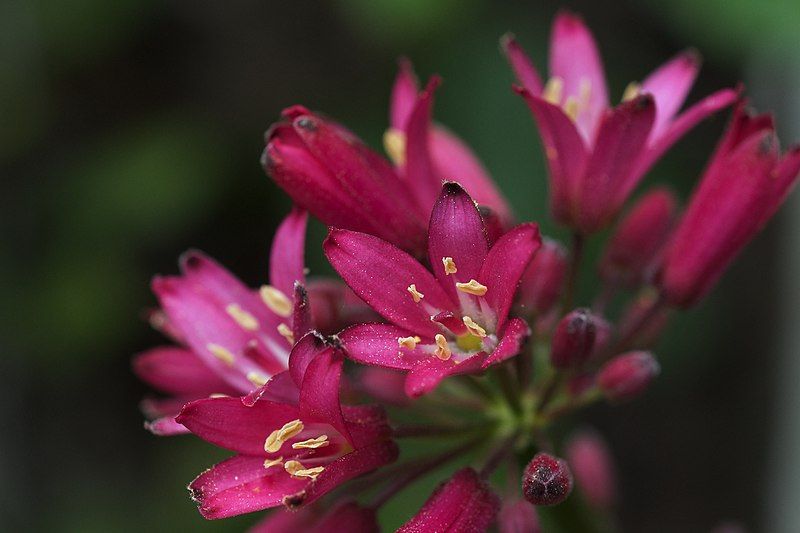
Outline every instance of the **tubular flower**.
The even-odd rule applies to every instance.
[[[290,508],[310,503],[349,479],[394,461],[397,455],[396,445],[389,439],[390,430],[381,409],[369,406],[340,406],[339,389],[343,358],[340,348],[326,345],[313,331],[297,343],[290,356],[290,369],[271,380],[255,401],[248,402],[238,398],[212,398],[197,400],[184,406],[176,421],[212,444],[237,452],[235,456],[216,465],[199,476],[188,487],[203,516],[212,520],[283,505]]]
[[[411,396],[418,396],[432,390],[447,375],[478,372],[492,364],[500,362],[518,353],[530,330],[525,322],[508,316],[518,283],[528,263],[541,243],[536,224],[523,224],[511,230],[489,248],[482,220],[473,200],[457,183],[446,183],[434,207],[429,228],[428,250],[433,272],[391,244],[369,235],[345,230],[332,230],[324,244],[326,256],[352,290],[390,323],[355,325],[343,331],[340,336],[350,358],[362,363],[408,371],[405,391]]]
[[[724,89],[711,94],[682,113],[677,114],[696,78],[700,63],[696,53],[684,52],[657,69],[640,84],[630,84],[617,107],[610,106],[602,63],[593,36],[577,16],[562,11],[554,21],[550,46],[550,79],[544,84],[532,63],[512,36],[504,37],[503,48],[521,86],[514,88],[525,100],[538,124],[550,173],[550,199],[553,216],[558,222],[584,234],[596,232],[611,222],[647,170],[679,139],[703,119],[734,102],[737,94],[734,90]]]
[[[162,310],[151,317],[161,329],[170,334],[181,345],[157,347],[134,358],[133,367],[140,378],[155,388],[171,396],[166,399],[151,399],[145,402],[144,409],[154,420],[147,425],[154,433],[166,435],[186,432],[185,428],[175,422],[174,417],[185,402],[215,394],[242,395],[262,386],[274,375],[285,370],[292,345],[309,330],[311,321],[306,292],[303,288],[304,278],[303,265],[306,213],[295,209],[283,222],[277,232],[272,245],[270,275],[271,285],[264,285],[257,291],[251,290],[221,266],[200,252],[190,251],[181,257],[182,276],[156,277],[153,282],[153,289],[159,299]]]
[[[709,292],[731,261],[776,212],[796,182],[800,171],[800,145],[794,146],[782,157],[771,115],[752,115],[746,110],[744,101],[736,110],[732,121],[709,163],[666,249],[659,282],[662,292],[670,304],[680,307],[688,307],[696,303]]]

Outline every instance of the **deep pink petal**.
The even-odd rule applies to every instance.
[[[405,186],[409,188],[423,214],[429,212],[440,192],[442,184],[442,178],[434,162],[431,150],[431,127],[434,92],[441,82],[440,78],[433,76],[424,90],[420,93],[416,103],[408,119],[405,132],[406,136]]]
[[[488,250],[488,243],[483,221],[474,201],[459,184],[447,181],[442,188],[439,196],[433,208],[430,221],[428,246],[429,260],[440,284],[447,290],[454,301],[458,299],[455,282],[467,282],[471,279],[477,279]],[[458,271],[454,274],[446,274],[443,261],[444,257],[452,257]]]
[[[407,330],[390,324],[360,324],[349,327],[339,334],[347,355],[351,359],[363,364],[372,365],[388,368],[403,370],[411,369],[421,360],[430,358],[431,354],[418,348],[411,350],[407,348],[400,348],[397,338],[412,336]],[[432,339],[424,339],[432,344]]]
[[[140,403],[140,408],[147,418],[153,419],[165,417],[168,418],[174,418],[180,412],[184,405],[195,400],[207,397],[207,395],[193,396],[171,397],[161,398],[146,396]]]
[[[312,529],[321,517],[321,509],[316,506],[309,506],[297,510],[281,509],[277,509],[273,511],[264,519],[248,530],[248,533],[298,533],[304,531],[314,531]]]
[[[294,290],[291,326],[294,339],[300,339],[313,329],[313,321],[312,310],[307,290],[304,286],[299,283],[295,283]]]
[[[136,356],[133,361],[133,369],[139,378],[158,390],[172,395],[203,396],[214,393],[233,394],[238,392],[206,366],[197,355],[187,349],[173,346],[162,346],[147,351]]]
[[[516,40],[514,34],[505,34],[501,40],[501,46],[513,70],[520,85],[535,95],[539,95],[542,91],[543,85],[539,74],[532,62],[528,56]]]
[[[417,101],[418,89],[418,82],[413,70],[413,66],[409,60],[405,58],[401,58],[398,62],[398,72],[393,85],[391,94],[390,111],[390,124],[392,128],[404,132],[406,128],[407,121]]]
[[[305,284],[304,263],[304,254],[307,219],[307,212],[295,207],[278,227],[273,240],[270,256],[270,284],[282,291],[285,295],[289,296],[293,293],[295,282]]]
[[[369,446],[377,442],[389,440],[393,434],[392,430],[388,423],[388,418],[385,410],[382,405],[369,404],[371,405],[342,406],[342,411],[345,422],[352,437],[354,448],[360,448]]]
[[[643,94],[621,105],[604,115],[599,125],[593,151],[586,167],[585,174],[578,187],[577,202],[577,216],[579,229],[585,233],[591,233],[600,229],[610,222],[637,183],[630,177],[645,145],[655,117],[655,107],[652,95]]]
[[[174,417],[164,417],[149,421],[144,423],[145,429],[158,436],[171,436],[190,433],[190,431],[184,426],[174,420]]]
[[[700,58],[696,52],[691,50],[681,53],[657,69],[644,80],[641,86],[641,90],[653,95],[656,105],[656,118],[651,134],[651,139],[655,138],[665,131],[683,104],[697,76],[700,66]]]
[[[477,279],[488,288],[485,299],[498,316],[497,331],[501,331],[506,320],[522,277],[528,265],[541,244],[541,238],[538,227],[535,223],[526,223],[515,227],[498,240],[488,254]]]
[[[480,372],[482,364],[485,359],[486,353],[479,352],[457,364],[453,359],[442,361],[434,356],[428,355],[427,359],[421,361],[410,370],[406,378],[405,389],[407,395],[415,398],[434,390],[442,380],[449,376],[463,374]]]
[[[344,421],[339,399],[339,388],[343,362],[343,356],[340,350],[330,347],[320,350],[308,364],[304,374],[300,394],[300,418],[305,422],[316,422],[329,424],[333,427],[349,442],[353,442]]]
[[[397,530],[398,533],[427,533],[432,531],[468,533],[485,533],[500,509],[500,500],[487,483],[482,480],[474,470],[467,468],[458,471],[451,478],[436,489],[416,515]]]
[[[608,106],[607,87],[602,62],[593,37],[581,19],[572,13],[562,11],[557,15],[553,25],[550,48],[550,76],[563,79],[563,102],[570,97],[581,100],[581,85],[588,85],[589,97],[586,107],[580,111],[576,120],[578,128],[585,139],[593,138],[602,113]]]
[[[323,245],[327,257],[333,266],[355,293],[371,306],[374,310],[393,323],[420,336],[434,337],[439,331],[437,326],[430,321],[430,316],[444,310],[452,310],[454,306],[450,299],[430,272],[409,255],[389,243],[372,236],[350,231],[333,229],[329,234]],[[423,296],[420,302],[416,303],[407,289],[412,283]]]
[[[283,468],[273,467],[266,470],[263,465],[265,458],[256,456],[238,455],[217,464],[194,479],[189,486],[192,498],[198,505],[198,509],[203,517],[210,519],[225,518],[281,505],[287,495],[292,495],[302,491],[309,484],[308,479],[293,479]]]
[[[530,109],[537,123],[549,169],[550,201],[553,216],[559,223],[569,224],[573,218],[572,207],[577,184],[583,174],[588,157],[586,146],[574,124],[559,106],[554,105],[522,88],[515,87],[516,91],[522,96]]]
[[[498,516],[498,527],[499,533],[541,533],[541,529],[535,507],[530,503],[525,500],[521,499],[506,499]]]
[[[241,398],[242,404],[247,407],[252,407],[257,401],[266,400],[278,403],[284,403],[292,405],[298,405],[300,392],[299,387],[293,380],[288,370],[272,376],[266,384],[254,390],[247,395]]]
[[[486,359],[483,363],[482,368],[486,368],[494,364],[500,363],[520,353],[525,342],[530,335],[531,331],[527,323],[523,320],[519,318],[512,318],[507,324],[500,340],[496,348]]]
[[[376,514],[374,509],[359,506],[356,502],[347,501],[339,504],[330,510],[324,515],[316,526],[316,531],[327,533],[379,533],[380,529],[378,525]],[[300,533],[296,530],[288,533]]]
[[[560,297],[563,290],[564,280],[567,270],[567,253],[563,246],[555,241],[545,238],[525,272],[520,283],[520,307],[525,314],[532,312],[542,315],[551,310]]]
[[[327,349],[324,338],[315,331],[306,335],[297,341],[290,354],[289,361],[289,371],[292,378],[298,388],[301,387],[308,366],[318,354]]]

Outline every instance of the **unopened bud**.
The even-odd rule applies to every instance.
[[[592,353],[597,333],[596,319],[588,309],[578,309],[569,313],[558,323],[553,337],[550,362],[557,368],[568,368],[578,366],[587,360]]]
[[[646,351],[635,351],[617,356],[602,367],[597,378],[597,384],[607,398],[614,401],[624,401],[632,398],[642,393],[653,379],[660,371],[660,366],[652,354]]]
[[[574,436],[567,445],[566,456],[572,469],[575,479],[575,483],[589,504],[597,508],[606,509],[612,507],[616,498],[616,485],[614,468],[610,453],[605,443],[597,433],[590,431],[582,431]]]
[[[573,483],[572,474],[568,465],[565,461],[545,453],[538,453],[524,469],[522,480],[522,487],[524,498],[534,505],[541,506],[555,505],[564,501],[572,491]]]
[[[541,246],[534,256],[524,274],[520,284],[519,293],[519,299],[520,305],[526,313],[534,312],[539,315],[543,315],[553,308],[561,295],[565,275],[567,268],[567,253],[561,245],[554,241],[544,238]]]

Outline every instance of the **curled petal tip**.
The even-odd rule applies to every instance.
[[[311,111],[306,107],[300,104],[296,104],[286,108],[282,111],[281,116],[289,120],[293,120],[297,117],[311,114]]]

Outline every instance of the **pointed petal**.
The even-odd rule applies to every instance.
[[[171,436],[190,433],[190,431],[184,426],[176,422],[174,417],[169,416],[156,419],[152,421],[145,422],[144,427],[153,434],[159,436]]]
[[[299,402],[299,387],[292,379],[289,371],[285,371],[272,376],[266,384],[251,392],[247,395],[241,398],[242,404],[247,407],[251,407],[261,400],[266,400],[277,403],[285,403],[291,405],[297,405]]]
[[[589,87],[589,96],[586,108],[581,111],[577,118],[577,125],[585,140],[593,138],[597,125],[604,110],[609,107],[606,82],[602,62],[593,36],[578,15],[563,11],[557,15],[553,25],[550,48],[550,76],[563,79],[563,100],[572,97],[581,101],[582,85]]]
[[[401,131],[405,131],[407,122],[416,102],[418,93],[418,82],[411,61],[405,58],[400,58],[398,62],[398,70],[391,93],[390,112],[390,124],[392,128]]]
[[[540,75],[528,56],[516,40],[514,34],[508,33],[501,38],[501,47],[515,74],[519,84],[533,94],[538,96],[542,91],[543,87]]]
[[[339,399],[339,388],[343,362],[343,356],[341,351],[328,346],[316,354],[313,359],[309,362],[304,375],[300,392],[300,416],[303,421],[316,422],[328,424],[337,430],[349,443],[353,442],[344,421]]]
[[[554,105],[522,88],[515,87],[516,92],[522,96],[530,109],[537,123],[549,170],[550,200],[553,217],[562,224],[569,224],[573,216],[571,211],[577,184],[583,174],[588,155],[585,143],[572,122],[559,106]]]
[[[481,479],[473,469],[465,468],[455,473],[451,478],[436,489],[416,515],[397,530],[398,533],[424,533],[432,531],[450,531],[464,533],[484,533],[494,520],[500,507],[500,500],[488,484]]]
[[[308,366],[317,355],[327,348],[324,337],[315,332],[311,332],[297,341],[290,354],[289,361],[289,371],[292,378],[298,388],[301,387]]]
[[[430,316],[444,310],[452,310],[454,306],[432,274],[408,254],[381,239],[361,233],[333,229],[329,234],[323,245],[328,260],[356,294],[386,319],[403,328],[421,336],[434,337],[439,331],[437,326],[430,321]],[[416,303],[407,289],[412,283],[424,297]]]
[[[432,391],[438,386],[440,382],[448,376],[480,372],[482,364],[485,359],[486,353],[479,352],[458,364],[452,359],[443,361],[433,356],[428,355],[427,359],[421,361],[410,370],[406,378],[405,387],[406,395],[415,398]]]
[[[205,519],[216,519],[229,517],[278,506],[284,503],[285,496],[299,492],[309,483],[307,479],[294,479],[282,468],[273,467],[266,470],[263,465],[264,457],[240,455],[226,460],[214,466],[197,477],[190,483],[189,488],[192,498],[198,505],[198,510]]]
[[[307,218],[307,212],[295,207],[278,227],[273,240],[270,256],[270,284],[280,290],[288,296],[293,293],[295,282],[305,283],[304,266],[304,253]]]
[[[511,318],[506,326],[501,339],[495,349],[483,363],[482,368],[486,368],[490,366],[504,361],[519,354],[521,351],[525,342],[530,335],[531,331],[527,323],[523,320],[519,318]]]
[[[604,115],[598,128],[597,136],[592,154],[587,164],[584,177],[578,189],[577,202],[578,228],[585,233],[591,233],[600,229],[612,220],[637,183],[631,178],[634,167],[644,148],[655,117],[655,107],[652,95],[643,94],[621,105]]]
[[[431,151],[431,127],[434,92],[441,83],[441,79],[435,75],[429,81],[426,87],[420,94],[408,120],[405,132],[406,138],[405,186],[409,188],[411,193],[415,198],[419,207],[424,214],[429,212],[439,194],[442,184],[442,177],[435,165]]]
[[[697,76],[701,61],[697,52],[690,50],[681,53],[657,69],[646,78],[641,86],[641,91],[652,94],[655,100],[656,108],[656,118],[651,134],[651,139],[656,138],[667,128],[683,104]]]
[[[308,293],[304,286],[299,283],[295,283],[294,288],[294,292],[292,314],[292,332],[294,339],[300,339],[313,329],[313,320],[311,307],[309,299]]]
[[[538,227],[535,223],[524,223],[511,230],[498,240],[489,252],[477,279],[489,289],[484,297],[498,317],[497,331],[501,331],[506,320],[520,281],[533,256],[541,244],[541,238]]]
[[[160,391],[177,396],[204,396],[214,393],[235,394],[237,390],[231,387],[228,383],[213,372],[194,353],[187,349],[173,346],[162,346],[147,351],[136,356],[133,361],[133,370],[139,378]]]
[[[360,324],[349,327],[339,334],[347,355],[351,359],[363,364],[403,370],[411,369],[421,360],[429,359],[432,355],[418,348],[417,349],[399,348],[398,338],[411,336],[407,330],[390,324]],[[434,342],[430,338],[425,340],[429,343]]]

